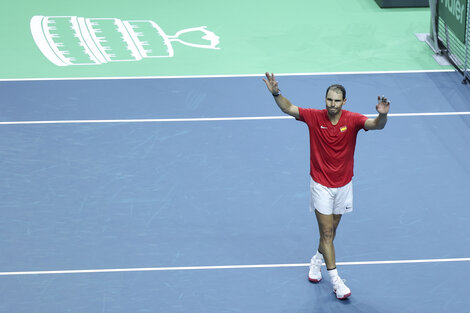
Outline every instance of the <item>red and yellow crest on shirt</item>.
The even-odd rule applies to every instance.
[[[347,126],[342,126],[341,128],[340,126],[340,131],[343,132],[345,132],[347,130]]]

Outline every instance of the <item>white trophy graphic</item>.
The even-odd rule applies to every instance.
[[[219,37],[204,26],[184,29],[171,36],[166,34],[158,24],[150,20],[137,20],[125,21],[115,18],[86,18],[74,16],[33,16],[30,22],[31,32],[36,44],[45,57],[51,62],[58,66],[83,65],[93,65],[111,62],[137,61],[147,58],[166,58],[174,56],[173,42],[197,48],[210,49],[218,49]],[[190,36],[193,42],[184,41],[179,37]]]

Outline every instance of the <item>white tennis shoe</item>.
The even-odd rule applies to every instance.
[[[343,280],[339,277],[338,277],[332,282],[333,286],[333,290],[336,295],[337,299],[343,300],[348,298],[351,294],[351,292],[349,288],[345,285],[344,280]]]
[[[313,256],[310,261],[308,277],[309,281],[313,283],[317,283],[321,281],[322,280],[321,267],[323,260],[320,258],[316,258],[316,256]]]

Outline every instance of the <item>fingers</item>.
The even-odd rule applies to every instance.
[[[378,96],[378,100],[382,103],[387,105],[391,104],[390,103],[386,97],[382,95],[383,96]]]
[[[272,92],[276,91],[277,92],[279,91],[278,84],[278,83],[275,79],[275,77],[273,73],[265,72],[266,80],[264,77],[263,80],[270,91]]]
[[[265,75],[268,80],[268,81],[272,82],[275,81],[275,77],[273,73],[270,74],[269,72],[266,72]]]
[[[388,114],[389,111],[390,103],[386,97],[384,96],[378,96],[378,100],[379,102],[376,106],[376,110],[381,114]]]

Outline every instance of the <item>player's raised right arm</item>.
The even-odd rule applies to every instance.
[[[285,113],[298,119],[300,116],[298,107],[294,105],[286,98],[281,94],[278,86],[278,82],[276,81],[273,73],[270,74],[266,71],[266,79],[263,78],[264,83],[265,82],[268,89],[271,93],[280,109]]]

